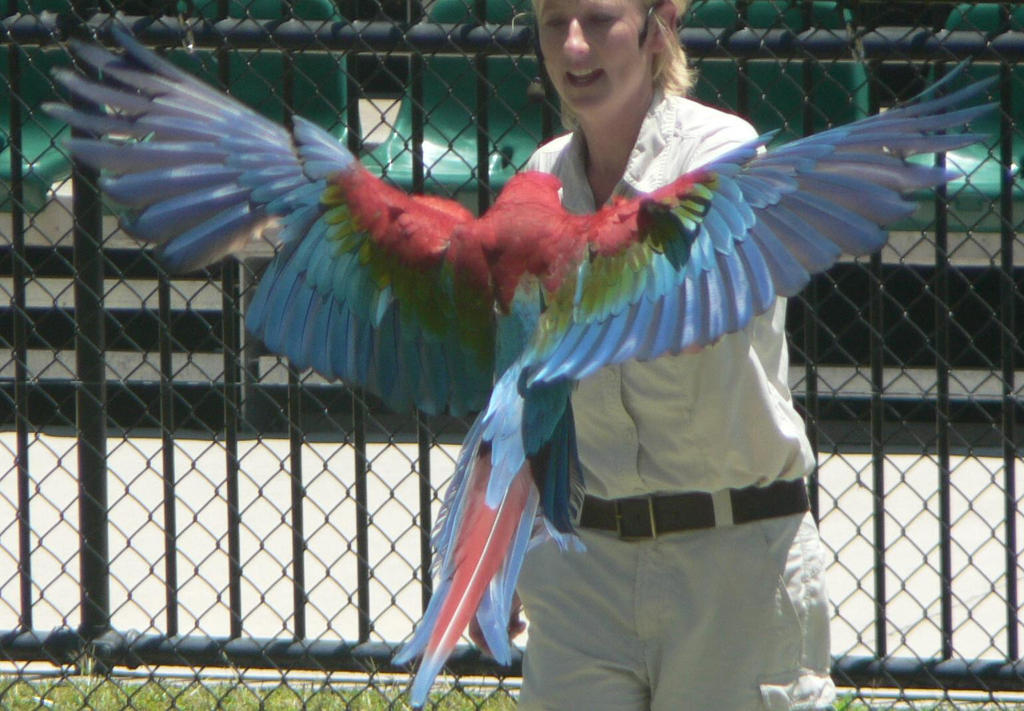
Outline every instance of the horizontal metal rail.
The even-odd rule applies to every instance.
[[[355,643],[339,640],[297,640],[277,638],[133,635],[112,631],[88,641],[73,630],[57,630],[44,634],[37,632],[18,632],[0,635],[0,658],[13,661],[50,660],[57,663],[75,664],[85,656],[105,666],[134,667],[143,664],[316,670],[326,672],[408,672],[408,667],[391,664],[396,647],[380,642]],[[997,660],[945,660],[892,657],[884,659],[860,656],[834,657],[833,676],[843,686],[876,687],[897,684],[910,687],[966,690],[982,687],[992,691],[1020,691],[1024,686],[1024,660],[1013,663]],[[451,673],[459,675],[495,675],[517,677],[522,675],[522,655],[515,649],[510,666],[501,666],[474,647],[460,645],[445,666]]]
[[[228,43],[233,49],[257,49],[271,47],[293,50],[399,54],[458,53],[493,55],[533,53],[534,47],[530,25],[463,25],[428,23],[404,25],[386,21],[331,22],[302,20],[227,20],[217,21],[96,13],[83,25],[74,24],[63,16],[45,12],[38,15],[13,15],[0,22],[0,37],[24,46],[53,44],[75,36],[90,35],[109,40],[112,26],[127,27],[142,43],[154,45],[187,45],[202,48],[221,47]],[[687,51],[694,56],[746,59],[785,58],[850,59],[855,47],[857,58],[865,60],[915,59],[1013,61],[1024,61],[1024,32],[1008,31],[995,36],[981,31],[951,30],[930,31],[922,28],[880,27],[868,30],[812,29],[800,33],[784,30],[682,28],[679,35]]]

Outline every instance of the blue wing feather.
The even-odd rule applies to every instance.
[[[660,297],[652,300],[642,300],[630,305],[628,317],[622,321],[628,322],[628,326],[618,344],[616,352],[610,355],[609,361],[617,361],[622,351],[635,353],[635,358],[642,358],[642,354],[650,350],[650,340],[652,336],[652,323],[660,318],[663,301]]]
[[[160,191],[164,197],[170,198],[196,190],[201,191],[211,189],[238,178],[241,174],[240,169],[219,165],[190,165],[142,172],[120,177],[114,176],[103,176],[100,183],[102,190],[116,202],[125,207],[131,208],[149,205],[152,201],[155,191]]]
[[[775,299],[775,291],[770,270],[762,252],[750,238],[739,241],[737,252],[743,263],[745,272],[749,278],[752,299],[750,305],[753,313],[760,313],[768,310]]]
[[[808,272],[818,272],[823,271],[833,264],[841,254],[841,250],[832,242],[814,230],[798,215],[786,208],[780,206],[761,216],[761,220],[776,236],[785,235],[787,239],[785,247]]]
[[[309,367],[320,373],[331,372],[330,353],[330,343],[327,337],[333,327],[332,319],[336,312],[332,307],[332,301],[328,295],[318,292],[314,298],[304,336],[303,351],[310,355]]]
[[[798,292],[809,281],[810,275],[797,259],[778,238],[766,222],[760,221],[752,228],[750,233],[768,267],[776,293],[785,296],[791,296]]]
[[[698,343],[703,339],[706,332],[706,318],[703,297],[703,290],[699,282],[699,274],[689,278],[683,281],[682,299],[683,317],[677,325],[678,334],[669,348],[689,349],[693,344]]]
[[[216,218],[223,213],[244,204],[250,191],[243,186],[231,185],[222,185],[201,193],[191,192],[164,201],[146,208],[133,220],[123,225],[127,231],[145,234],[153,241],[162,242],[182,233],[182,231]]]
[[[739,330],[755,315],[750,283],[739,256],[738,249],[727,254],[720,254],[719,259],[719,272],[722,281],[724,300],[722,307],[726,314],[726,321],[724,329],[727,333]]]

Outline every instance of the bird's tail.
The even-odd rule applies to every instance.
[[[492,582],[502,569],[518,571],[525,553],[537,506],[538,496],[527,464],[512,478],[506,495],[494,509],[485,502],[491,471],[490,450],[480,449],[467,476],[455,485],[460,485],[458,508],[458,519],[441,572],[441,578],[418,630],[394,661],[402,665],[421,653],[423,657],[410,690],[410,699],[414,707],[423,706],[432,683],[479,607]],[[489,640],[496,634],[489,623],[483,628]],[[495,609],[487,617],[488,622],[496,621],[499,610]],[[498,608],[506,608],[503,595],[488,597],[492,600],[501,597]],[[508,647],[506,632],[504,646]]]

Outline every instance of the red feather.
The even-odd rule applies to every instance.
[[[559,191],[562,183],[553,175],[529,171],[512,177],[489,210],[479,220],[454,200],[428,196],[411,196],[380,181],[360,166],[337,177],[334,188],[343,191],[344,199],[360,227],[372,234],[376,245],[409,266],[434,267],[442,257],[451,263],[461,283],[470,285],[506,312],[525,277],[536,277],[549,293],[556,291],[568,275],[576,270],[586,248],[603,257],[621,252],[642,237],[645,217],[641,204],[652,201],[671,206],[687,195],[701,175],[686,175],[648,197],[618,200],[592,215],[574,215],[563,208]]]
[[[356,164],[353,169],[337,175],[332,187],[341,192],[343,200],[360,228],[372,234],[377,245],[408,266],[434,266],[447,250],[450,236],[457,225],[473,222],[474,215],[456,202],[428,196],[412,196],[379,180],[360,165]]]
[[[465,518],[461,523],[454,545],[453,578],[426,649],[426,656],[437,654],[447,658],[474,615],[489,584],[501,566],[524,511],[533,481],[528,463],[511,481],[508,492],[497,509],[490,508],[485,501],[491,468],[490,453],[482,455],[475,461],[469,483],[468,501],[465,506]]]
[[[586,243],[584,226],[588,218],[570,214],[562,207],[559,193],[560,181],[552,175],[538,172],[526,172],[514,176],[485,215],[477,221],[461,225],[452,236],[452,241],[460,243],[460,253],[474,269],[486,269],[494,289],[494,295],[501,308],[507,310],[519,285],[526,276],[534,276],[550,291],[558,287],[570,270],[576,267]]]

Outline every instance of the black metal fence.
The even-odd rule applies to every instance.
[[[60,145],[67,130],[39,112],[39,103],[55,94],[48,71],[70,61],[63,44],[70,35],[104,38],[116,22],[269,115],[285,120],[292,111],[315,119],[359,152],[368,166],[406,188],[447,193],[481,209],[542,139],[558,131],[557,111],[535,64],[525,4],[440,0],[423,6],[335,5],[329,0],[111,3],[7,0],[3,22],[5,93],[0,161],[0,588],[0,707],[23,702],[17,682],[39,672],[63,678],[88,670],[122,679],[130,668],[152,681],[168,668],[212,686],[218,669],[322,672],[359,690],[385,688],[403,673],[388,661],[429,597],[427,533],[466,423],[457,419],[396,416],[351,389],[293,370],[246,337],[240,324],[253,283],[269,254],[258,252],[198,275],[172,279],[121,234],[88,173],[74,169]],[[878,686],[913,706],[914,688],[954,699],[958,690],[973,690],[992,702],[1024,688],[1020,647],[1020,473],[1022,246],[1024,131],[1024,7],[1010,3],[912,3],[696,0],[680,34],[701,78],[694,94],[793,137],[885,108],[969,57],[973,76],[996,75],[990,97],[1000,105],[984,148],[942,157],[967,175],[939,192],[919,195],[919,209],[876,259],[842,262],[790,306],[791,380],[820,459],[811,492],[824,537],[835,556],[830,568],[836,682],[879,707]],[[451,659],[455,678],[517,676],[466,647]],[[269,699],[253,681],[252,698]]]

